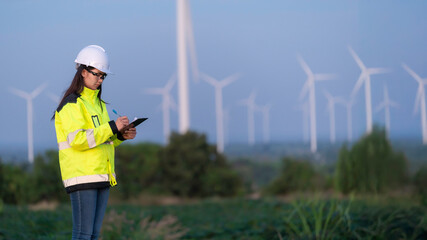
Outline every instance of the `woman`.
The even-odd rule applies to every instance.
[[[73,224],[72,239],[98,239],[109,195],[109,187],[116,185],[114,165],[114,148],[127,139],[133,139],[136,134],[136,128],[122,131],[129,121],[126,116],[120,117],[115,121],[110,121],[104,101],[101,99],[102,85],[108,73],[110,73],[108,57],[102,47],[95,45],[90,45],[80,51],[75,61],[77,70],[73,80],[64,95],[54,115],[56,132],[59,150],[59,159],[62,178],[64,186],[71,199]]]

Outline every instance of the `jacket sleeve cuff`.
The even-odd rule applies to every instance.
[[[118,132],[117,135],[117,139],[122,140],[120,141],[125,141],[126,140],[121,133],[122,132]]]
[[[114,134],[115,134],[119,133],[118,129],[114,121],[112,119],[109,123],[111,129],[113,133]]]

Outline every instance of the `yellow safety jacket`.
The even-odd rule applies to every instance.
[[[124,139],[118,130],[114,121],[110,121],[105,103],[101,100],[102,108],[98,96],[99,90],[92,90],[85,87],[83,91],[79,94],[72,94],[68,96],[55,112],[55,124],[59,153],[59,159],[62,178],[65,189],[69,193],[78,190],[107,187],[116,185],[114,166],[114,148],[120,144]]]

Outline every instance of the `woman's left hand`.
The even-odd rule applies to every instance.
[[[130,128],[127,130],[122,134],[123,138],[128,139],[134,139],[136,135],[136,128]]]

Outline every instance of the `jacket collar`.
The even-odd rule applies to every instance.
[[[98,92],[99,94],[99,89],[93,90],[86,87],[85,86],[83,90],[80,94],[82,98],[89,101],[93,103],[97,100]]]

